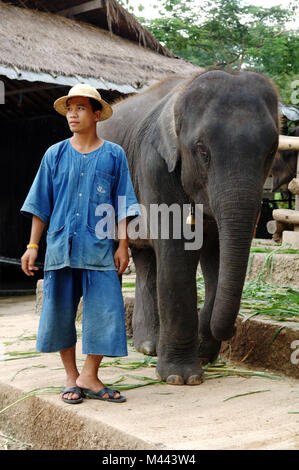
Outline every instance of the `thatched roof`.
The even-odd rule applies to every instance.
[[[1,0],[5,3],[8,3],[17,6],[60,15],[88,23],[115,33],[117,35],[137,42],[145,47],[149,48],[169,57],[173,57],[173,54],[160,44],[156,38],[145,28],[139,23],[135,17],[126,10],[115,0]]]
[[[34,72],[40,74],[45,73],[52,76],[87,77],[98,79],[107,84],[107,88],[113,89],[113,85],[128,85],[137,90],[166,75],[173,74],[192,73],[199,68],[181,59],[169,57],[161,50],[157,53],[153,50],[155,42],[152,43],[152,49],[146,48],[137,43],[90,24],[70,19],[60,15],[27,8],[23,8],[0,2],[0,65],[19,71],[19,79],[22,79],[22,71]],[[110,9],[110,22],[116,24],[115,15],[121,12],[120,7],[113,13],[112,9],[118,5],[114,0],[104,0],[106,8]],[[46,4],[55,4],[59,2],[30,2],[23,0],[23,4],[35,3]],[[73,2],[59,1],[61,9],[68,3],[77,4],[84,2]],[[145,29],[140,27],[139,33]]]

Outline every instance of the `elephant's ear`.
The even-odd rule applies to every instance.
[[[176,130],[174,108],[175,101],[172,99],[165,104],[160,112],[155,124],[155,139],[152,144],[161,157],[165,160],[169,172],[173,172],[180,157],[180,155]]]

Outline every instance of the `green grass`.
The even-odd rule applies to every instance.
[[[256,281],[246,282],[244,287],[243,292],[240,310],[240,314],[248,316],[257,315],[262,315],[276,321],[284,321],[299,322],[299,291],[289,287],[279,286],[266,283],[261,280]]]

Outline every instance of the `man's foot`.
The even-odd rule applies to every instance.
[[[97,392],[95,392],[89,389],[82,389],[83,395],[84,397],[92,399],[96,399],[104,401],[115,402],[121,403],[126,401],[125,397],[119,394],[119,392],[110,388],[105,387]],[[108,398],[104,398],[107,396],[108,394]],[[117,399],[115,397],[118,395]]]
[[[81,397],[81,403],[83,397],[81,389],[77,386],[76,381],[76,380],[79,375],[79,373],[75,374],[67,375],[66,383],[66,387],[60,394],[60,398],[64,401],[70,403],[74,400],[80,400]],[[78,401],[75,402],[78,403]]]
[[[83,393],[80,387],[74,386],[76,387],[70,387],[66,388],[62,391],[60,395],[62,400],[67,403],[72,404],[77,404],[82,402],[83,400]]]
[[[98,394],[100,392],[105,388],[105,385],[98,379],[82,376],[82,374],[77,378],[76,383],[77,387],[80,387],[83,391],[84,393],[84,390]],[[120,399],[121,395],[118,391],[114,391],[113,396],[111,396],[111,391],[109,395],[108,392],[101,394],[101,398],[104,399],[111,399],[116,400]]]

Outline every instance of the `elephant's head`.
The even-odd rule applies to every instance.
[[[263,185],[271,167],[278,143],[278,102],[277,91],[266,77],[252,72],[230,73],[219,71],[208,71],[198,76],[175,92],[165,112],[173,112],[171,129],[167,129],[167,152],[164,145],[164,158],[171,172],[181,159],[181,180],[185,191],[195,203],[204,203],[204,211],[215,218],[219,230],[220,264],[217,291],[210,325],[213,336],[219,340],[225,340],[233,335],[235,319],[239,309],[251,242],[261,204]]]

